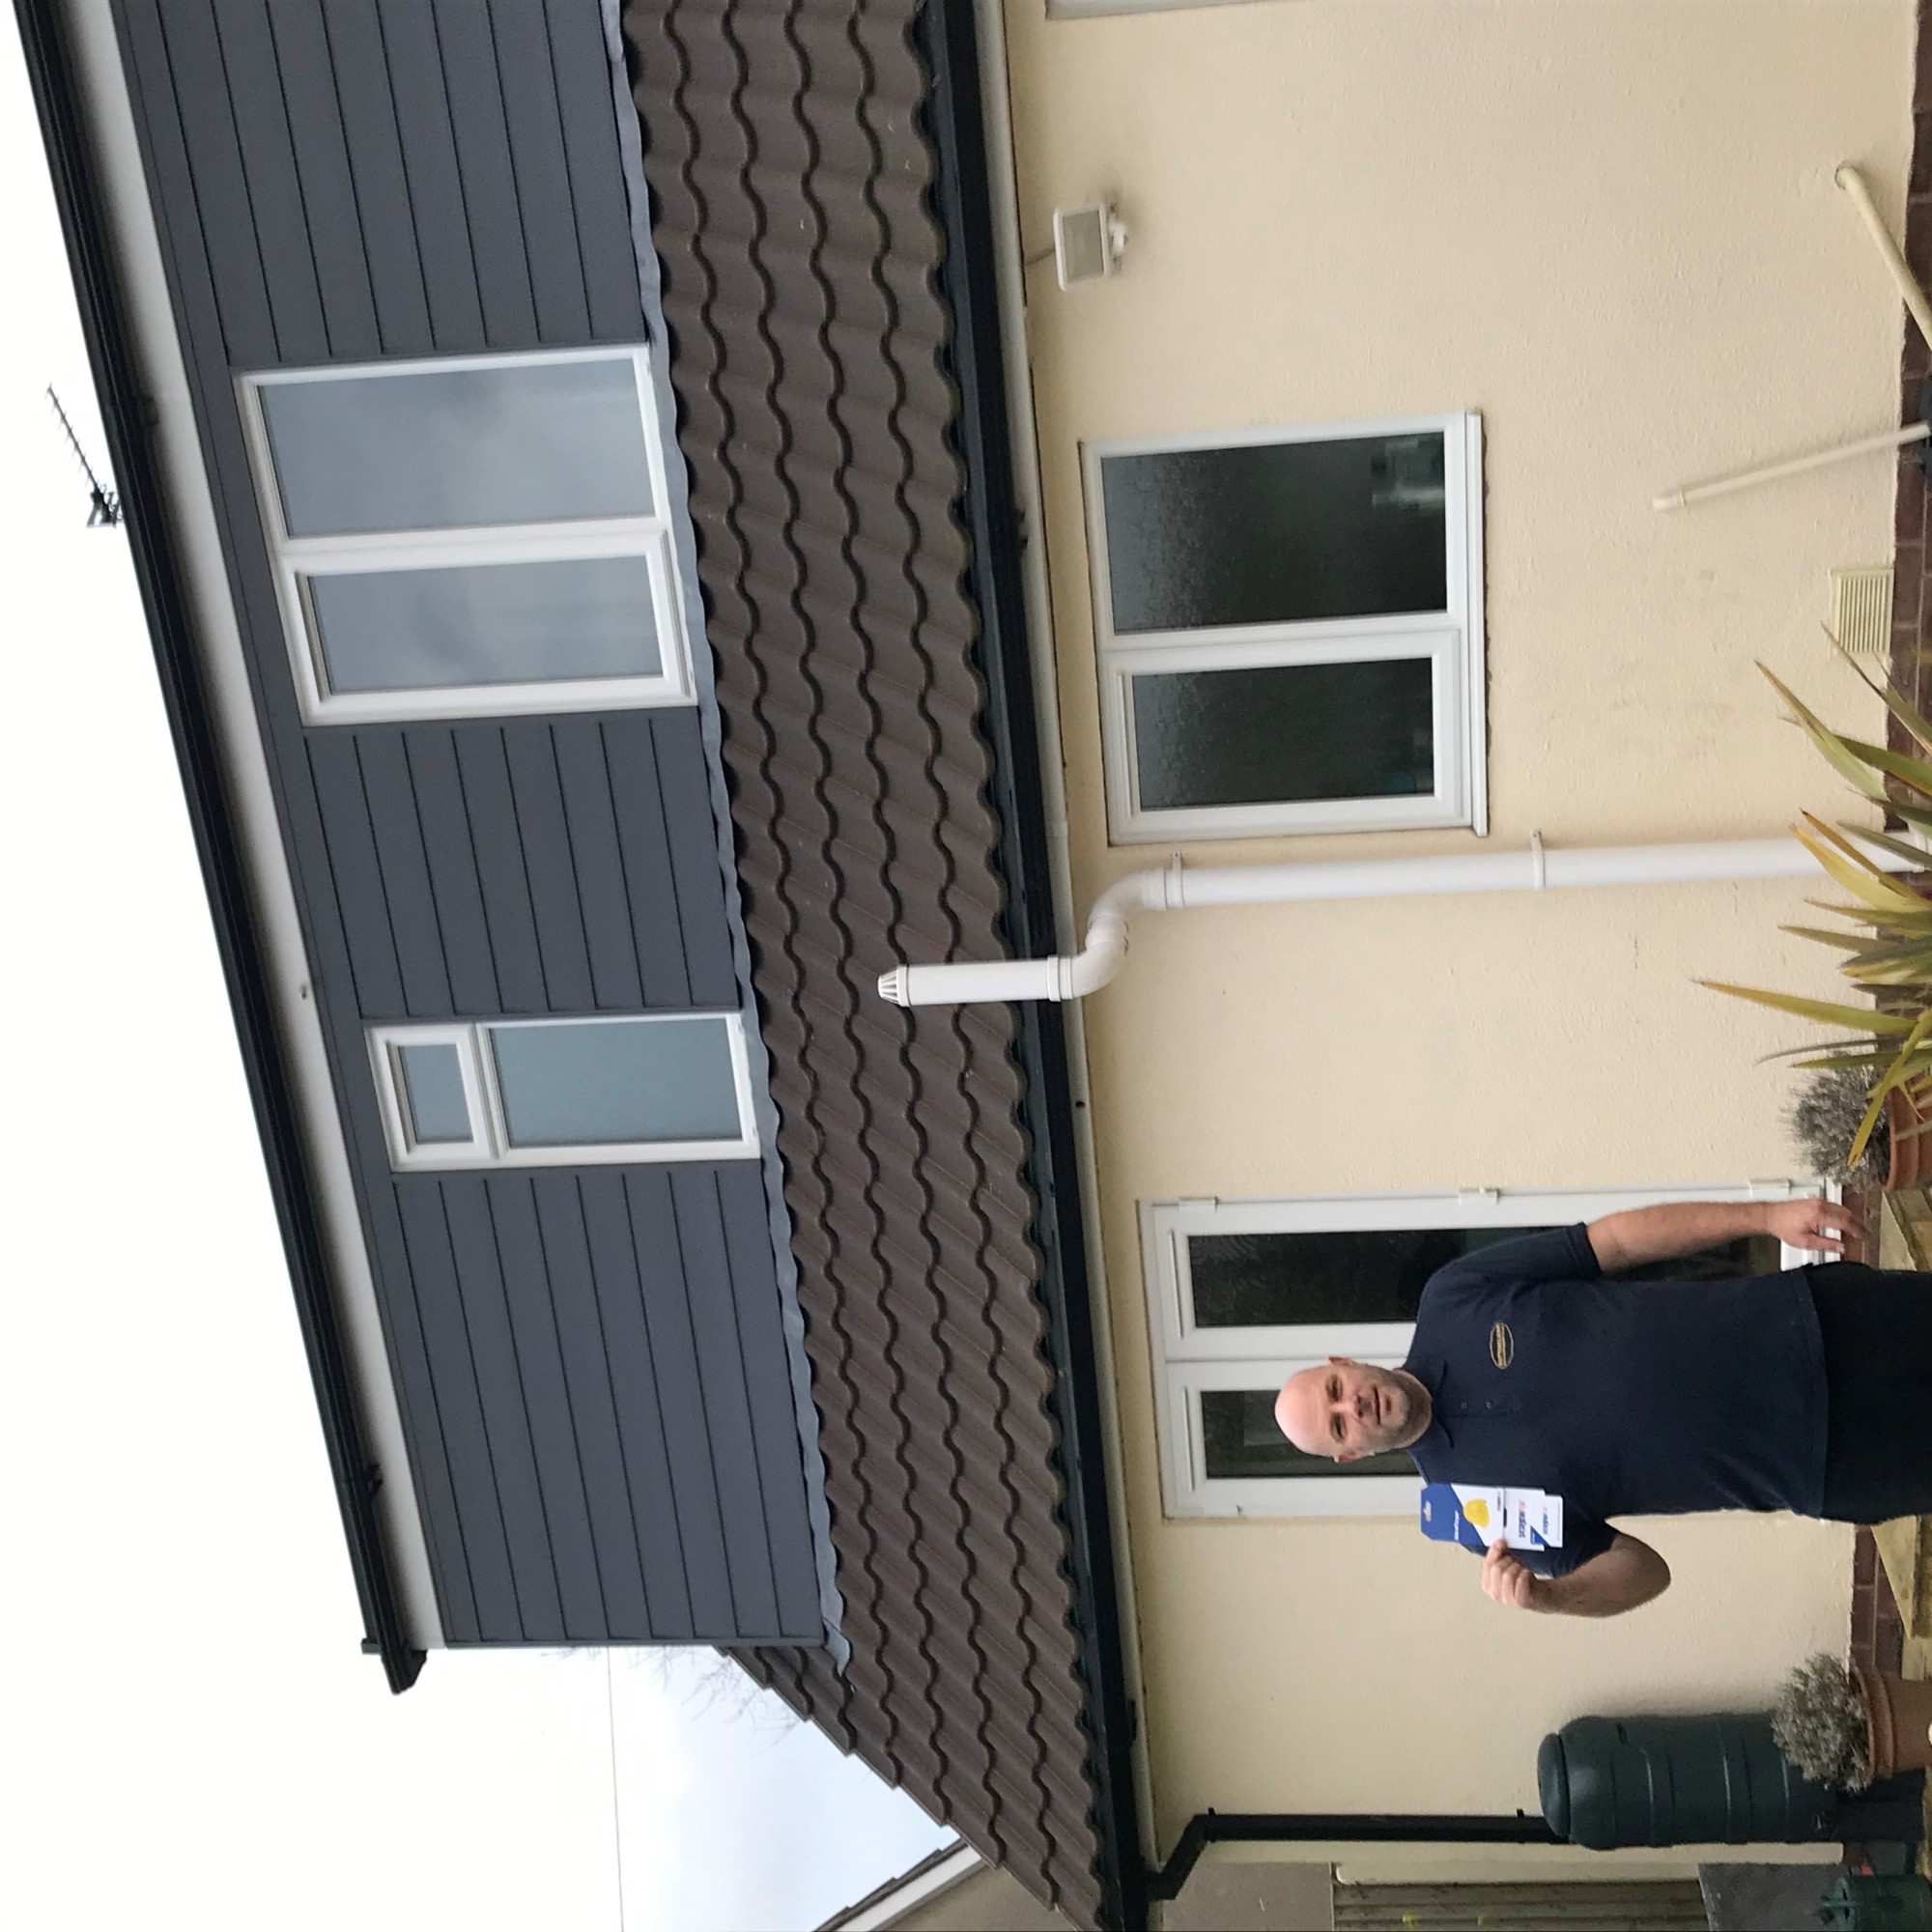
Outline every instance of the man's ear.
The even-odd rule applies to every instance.
[[[1339,1463],[1350,1463],[1360,1459],[1372,1452],[1362,1451],[1353,1451],[1336,1455],[1331,1460]]]

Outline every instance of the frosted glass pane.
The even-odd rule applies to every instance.
[[[649,514],[653,504],[635,364],[628,357],[528,366],[478,368],[263,384],[259,391],[287,528],[296,537],[537,523]]]
[[[305,580],[331,693],[381,692],[657,674],[662,668],[648,567],[640,555],[318,576]]]
[[[417,1144],[469,1143],[474,1136],[456,1046],[440,1043],[398,1047],[396,1051],[412,1140]]]
[[[1445,611],[1447,596],[1444,447],[1441,433],[1163,452],[1105,458],[1101,472],[1114,628],[1119,635],[1194,628]]]
[[[1151,810],[1433,794],[1435,787],[1432,664],[1425,658],[1143,674],[1130,679],[1141,809]]]
[[[726,1022],[720,1017],[668,1020],[611,1020],[561,1025],[492,1028],[491,1038],[510,1143],[514,1148],[696,1141],[737,1141],[743,1135]]]

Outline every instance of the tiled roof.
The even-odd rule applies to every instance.
[[[951,318],[934,281],[942,238],[925,206],[934,161],[919,126],[927,81],[908,43],[909,0],[665,0],[625,8],[695,523],[756,983],[773,1079],[851,1664],[841,1677],[822,1651],[760,1651],[742,1660],[822,1728],[1077,1923],[1099,1918],[1098,1840],[1057,1449],[1012,1018],[1007,1008],[901,1012],[877,997],[876,977],[899,957],[1001,957],[998,824],[984,798],[989,773],[953,436],[956,398],[942,362]]]

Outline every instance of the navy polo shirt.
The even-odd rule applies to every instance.
[[[1564,1497],[1565,1538],[1560,1551],[1518,1554],[1538,1574],[1560,1577],[1609,1548],[1612,1517],[1722,1510],[1822,1512],[1828,1402],[1822,1346],[1806,1269],[1718,1282],[1624,1281],[1604,1276],[1584,1228],[1578,1223],[1486,1247],[1435,1272],[1423,1289],[1406,1370],[1428,1388],[1434,1407],[1430,1428],[1408,1450],[1426,1481],[1542,1488]]]

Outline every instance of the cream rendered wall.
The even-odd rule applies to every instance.
[[[1875,732],[1875,717],[1820,639],[1829,568],[1889,557],[1892,469],[1883,458],[1669,518],[1648,508],[1662,488],[1894,421],[1900,309],[1832,169],[1856,158],[1896,219],[1911,141],[1910,3],[1548,4],[1300,0],[1062,21],[1015,0],[1006,10],[1024,244],[1047,245],[1052,208],[1111,191],[1133,236],[1120,278],[1062,295],[1047,264],[1031,270],[1029,311],[1076,899],[1160,852],[1107,846],[1079,453],[1083,439],[1476,409],[1486,425],[1492,847],[1775,836],[1800,803],[1832,810],[1835,786],[1776,710],[1750,661],[1762,656],[1840,721]],[[1395,1521],[1166,1522],[1161,1515],[1136,1203],[1150,1198],[1469,1186],[1732,1181],[1794,1171],[1778,1121],[1787,1078],[1757,1059],[1802,1033],[1690,985],[1693,973],[1825,990],[1829,965],[1775,928],[1802,912],[1801,886],[1758,884],[1145,917],[1124,974],[1085,1010],[1153,1795],[1163,1842],[1198,1808],[1533,1810],[1536,1742],[1573,1714],[1751,1704],[1806,1649],[1844,1640],[1850,1533],[1792,1520],[1698,1519],[1640,1526],[1672,1562],[1677,1585],[1657,1606],[1606,1626],[1508,1614],[1480,1596],[1475,1565]],[[1193,864],[1476,848],[1466,833],[1199,843]]]

